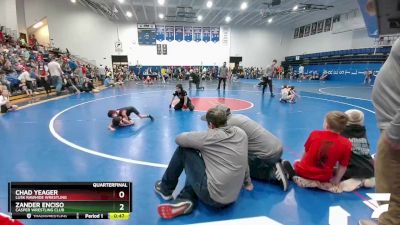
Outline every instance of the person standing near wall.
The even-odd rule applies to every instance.
[[[391,52],[385,63],[381,68],[375,82],[372,95],[373,104],[375,108],[378,125],[381,131],[381,136],[378,145],[375,161],[376,193],[390,193],[390,198],[388,211],[381,214],[379,218],[379,225],[396,225],[400,224],[400,88],[400,38],[392,46]],[[377,224],[373,221],[365,220],[360,222],[360,225],[368,225]]]
[[[299,66],[298,73],[299,71],[298,78],[299,79],[304,79],[305,78],[304,73],[304,66],[302,64]]]
[[[220,68],[219,73],[219,81],[217,90],[221,89],[220,88],[221,81],[223,81],[223,89],[225,90],[226,85],[226,81],[228,72],[228,68],[226,66],[226,62],[224,62],[222,67]]]

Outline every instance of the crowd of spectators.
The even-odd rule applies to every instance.
[[[72,57],[69,53],[68,48],[64,53],[58,49],[50,49],[43,46],[38,43],[34,35],[30,35],[28,41],[22,38],[16,39],[11,36],[1,31],[0,34],[0,95],[4,94],[7,99],[11,96],[25,94],[29,97],[37,96],[43,89],[49,97],[54,88],[57,96],[65,93],[98,92],[95,86],[99,80],[102,80],[98,68],[91,65],[82,63]]]

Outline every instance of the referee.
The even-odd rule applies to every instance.
[[[275,70],[275,66],[277,62],[277,61],[275,58],[272,62],[272,64],[268,66],[267,67],[263,76],[262,79],[261,85],[263,86],[262,92],[263,96],[265,91],[267,85],[268,85],[270,90],[271,96],[272,97],[274,97],[272,85],[272,78]]]

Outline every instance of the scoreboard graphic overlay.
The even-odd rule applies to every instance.
[[[128,220],[132,210],[132,182],[10,182],[8,187],[9,191],[8,200],[8,210],[13,219],[97,219]]]

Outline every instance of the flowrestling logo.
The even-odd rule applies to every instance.
[[[373,210],[373,212],[371,216],[372,219],[378,219],[381,214],[388,211],[389,207],[389,204],[391,193],[368,193],[367,196],[369,196],[371,200],[364,201],[364,205],[365,204]]]

